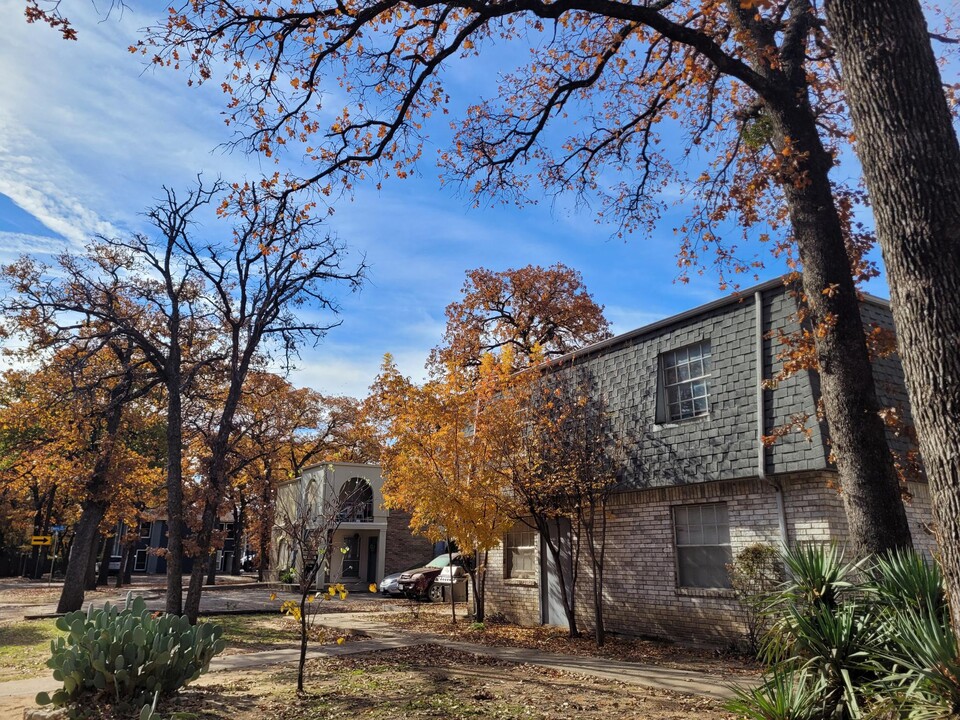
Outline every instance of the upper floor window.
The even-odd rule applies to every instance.
[[[709,411],[709,387],[711,348],[709,340],[662,354],[661,360],[665,415],[667,420],[682,420],[707,415]]]
[[[373,491],[367,479],[355,477],[344,483],[340,492],[340,503],[339,518],[341,522],[374,522],[373,501]]]

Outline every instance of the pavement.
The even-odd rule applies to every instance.
[[[511,662],[529,664],[651,688],[724,699],[733,696],[729,686],[732,681],[746,682],[742,676],[708,675],[698,672],[598,658],[549,653],[531,649],[487,646],[454,640],[447,637],[400,629],[373,618],[369,612],[343,612],[326,614],[317,620],[321,624],[344,632],[349,631],[367,636],[361,641],[315,647],[308,652],[308,658],[333,657],[366,653],[395,648],[432,644]],[[299,656],[299,647],[290,646],[265,651],[216,657],[211,663],[210,674],[296,662]],[[0,683],[0,710],[18,706],[18,699],[23,698],[21,708],[31,706],[37,692],[55,689],[56,684],[49,676]],[[251,588],[239,598],[233,593],[209,593],[204,596],[209,614],[215,614],[222,603],[216,599],[234,595],[233,604],[253,608],[260,604],[260,591]],[[271,610],[276,613],[276,601],[269,601],[269,589],[262,589]],[[216,675],[206,675],[197,682],[216,682]],[[392,609],[388,600],[384,600],[384,612]],[[159,598],[162,609],[162,593]]]

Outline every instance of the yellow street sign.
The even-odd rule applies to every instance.
[[[35,535],[31,537],[31,546],[48,546],[52,544],[52,536],[48,535]]]

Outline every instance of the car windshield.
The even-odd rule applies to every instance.
[[[450,566],[450,557],[447,555],[441,555],[436,557],[427,564],[427,567],[440,568],[444,568]]]

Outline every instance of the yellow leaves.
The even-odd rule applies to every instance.
[[[368,587],[368,591],[372,593],[376,593],[378,590],[377,586],[375,583],[371,583]]]
[[[282,603],[280,609],[281,612],[293,618],[299,622],[302,618],[301,610],[299,604],[294,600],[287,600]]]
[[[271,593],[269,597],[270,601],[274,601],[278,598],[277,597],[276,593]]]
[[[341,636],[342,637],[338,637],[336,641],[337,645],[343,645],[345,641],[345,638]]]

